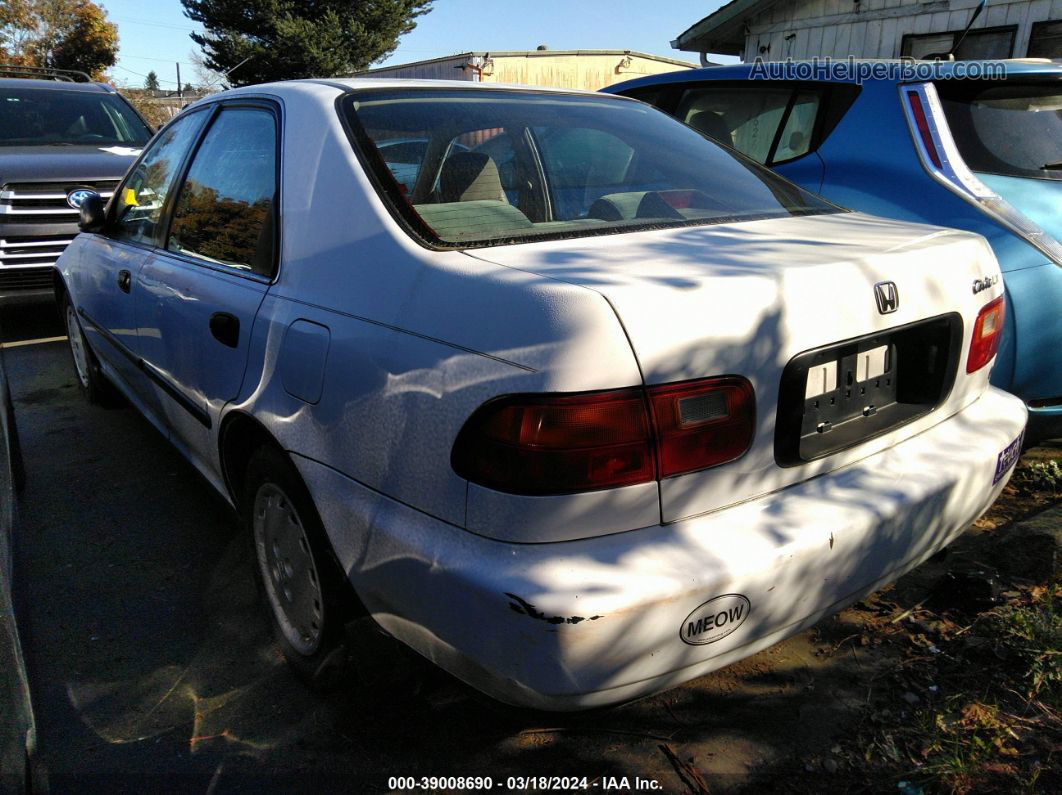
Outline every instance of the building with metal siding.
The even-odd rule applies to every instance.
[[[465,80],[473,82],[518,84],[594,90],[631,78],[693,68],[695,64],[679,60],[627,50],[572,50],[568,51],[536,50],[532,51],[468,52],[446,57],[372,69],[356,76],[396,78]]]
[[[701,53],[702,64],[710,53],[738,55],[746,62],[762,56],[765,60],[804,59],[820,56],[870,58],[922,57],[947,54],[973,15],[980,0],[735,0],[681,32],[671,45],[678,50]],[[1062,0],[1022,0],[1007,2],[990,0],[955,56],[961,58],[1062,57]]]

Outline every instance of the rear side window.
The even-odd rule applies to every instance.
[[[206,134],[192,162],[176,203],[166,248],[215,264],[268,277],[273,273],[274,206],[277,190],[277,138],[275,116],[266,109],[237,107],[223,109]]]
[[[775,136],[781,124],[793,92],[788,89],[750,90],[746,88],[719,88],[709,86],[689,89],[683,95],[676,110],[676,117],[700,132],[737,149],[760,163],[773,162],[770,156]]]
[[[795,95],[788,117],[782,129],[772,157],[772,163],[784,162],[804,155],[809,152],[819,112],[820,97],[817,93],[808,91],[798,91]]]
[[[1011,81],[1001,84],[990,81],[947,81],[936,85],[950,129],[965,163],[974,171],[1004,175],[1058,180],[1062,178],[1062,90],[1057,83],[1018,83]]]
[[[757,82],[744,81],[703,81],[699,83],[662,86],[653,98],[654,104],[705,135],[734,148],[760,163],[772,166],[802,157],[817,149],[845,115],[859,94],[860,88],[853,84],[835,83]]]

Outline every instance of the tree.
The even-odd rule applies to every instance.
[[[0,59],[24,65],[79,70],[89,73],[94,79],[101,80],[105,69],[116,62],[118,39],[116,26],[108,21],[104,10],[90,0],[0,0]]]
[[[284,79],[340,75],[362,70],[393,52],[399,37],[415,28],[415,19],[429,11],[433,0],[181,0],[186,16],[204,26],[205,34],[192,33],[191,37],[203,50],[205,67],[216,72],[228,73],[227,80],[233,86]]]
[[[58,68],[79,70],[89,73],[94,79],[101,80],[105,69],[115,64],[118,48],[118,37],[116,25],[107,21],[103,8],[87,0],[82,0],[75,5],[72,16],[72,24],[64,33],[52,51],[48,65]]]
[[[26,65],[35,65],[29,51],[29,42],[36,27],[30,0],[4,0],[0,5],[0,61],[11,64]]]
[[[159,81],[156,72],[152,70],[153,71],[149,71],[145,79],[144,87],[146,90],[157,91],[159,90]]]

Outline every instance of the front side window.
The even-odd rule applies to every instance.
[[[662,112],[640,103],[608,96],[569,95],[558,93],[424,88],[354,92],[345,99],[344,110],[360,151],[396,214],[409,219],[418,234],[432,243],[459,246],[489,245],[554,236],[578,236],[659,227],[703,224],[838,211],[835,207],[740,156],[722,148]],[[388,152],[402,138],[423,140],[425,145],[412,182]]]
[[[949,127],[965,163],[974,171],[1003,175],[1057,180],[1062,178],[1062,87],[1056,83],[1019,83],[1011,80],[1003,84],[992,81],[943,81],[937,85]]]
[[[151,132],[125,101],[110,93],[53,89],[1,88],[0,93],[0,146],[65,145],[142,147],[151,136]]]
[[[195,155],[177,199],[166,245],[169,250],[194,257],[210,263],[269,277],[273,273],[274,205],[277,193],[277,134],[274,114],[265,109],[238,107],[223,109],[212,124]]]
[[[179,118],[162,130],[151,143],[144,155],[123,183],[114,198],[114,236],[120,239],[149,245],[153,244],[166,200],[182,164],[209,113],[197,112]]]

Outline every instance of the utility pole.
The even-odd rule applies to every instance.
[[[181,81],[180,67],[180,63],[176,61],[176,72],[178,88],[178,97],[180,106],[183,108],[183,85]]]

